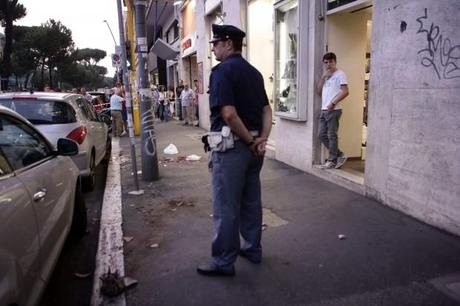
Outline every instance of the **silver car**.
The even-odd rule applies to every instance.
[[[95,171],[97,166],[104,158],[108,156],[111,142],[107,125],[102,122],[96,113],[93,106],[82,96],[77,94],[69,93],[35,92],[33,93],[22,92],[18,93],[10,93],[0,94],[0,105],[10,108],[23,116],[36,126],[37,129],[49,139],[52,144],[56,145],[59,138],[68,138],[77,142],[79,146],[79,154],[72,158],[80,170],[80,174],[83,179],[83,187],[87,190],[93,190],[95,182]]]
[[[85,234],[87,220],[85,204],[80,188],[79,169],[68,155],[78,154],[78,146],[74,141],[67,139],[58,139],[56,151],[46,138],[31,124],[22,117],[9,109],[0,106],[0,305],[33,305],[37,303],[55,264],[69,232],[79,237]]]

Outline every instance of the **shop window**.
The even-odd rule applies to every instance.
[[[276,114],[284,117],[290,117],[294,118],[298,117],[299,105],[298,107],[297,83],[298,31],[298,0],[284,2],[275,8],[275,91],[274,96]]]
[[[179,37],[179,29],[178,22],[176,19],[171,26],[168,29],[166,33],[166,41],[171,44],[172,42],[176,41]]]

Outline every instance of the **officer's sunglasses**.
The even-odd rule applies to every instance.
[[[213,40],[212,45],[214,48],[219,42],[223,41],[227,41],[229,39],[223,39],[221,40],[214,41]]]

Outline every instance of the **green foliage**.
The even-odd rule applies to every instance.
[[[74,49],[74,44],[71,30],[60,22],[51,19],[39,26],[28,27],[24,26],[14,26],[13,39],[13,51],[11,60],[12,66],[12,71],[16,77],[25,77],[27,81],[32,75],[33,87],[42,87],[46,82],[52,87],[56,87],[57,83],[64,84],[70,87],[84,87],[95,88],[107,86],[107,79],[103,76],[108,72],[105,67],[96,65],[106,56],[105,50],[87,48],[83,49]]]
[[[85,64],[89,66],[94,66],[101,60],[106,57],[107,53],[103,50],[97,49],[84,48],[86,49],[78,49],[74,52],[74,56],[75,60],[81,62],[79,63]]]
[[[9,22],[11,21],[12,22],[16,20],[20,19],[25,16],[27,12],[25,7],[22,4],[18,3],[18,0],[0,0],[0,22],[3,27],[7,27]]]
[[[13,25],[14,21],[23,17],[26,15],[26,11],[25,7],[16,0],[0,0],[0,23],[5,29],[5,43],[3,51],[3,56],[0,60],[0,75],[3,80],[1,82],[1,89],[8,89],[8,79],[11,73],[11,59],[12,47]]]

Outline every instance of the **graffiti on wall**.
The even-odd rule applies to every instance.
[[[426,45],[416,53],[423,56],[421,62],[424,67],[432,67],[439,79],[447,79],[460,78],[460,44],[453,44],[450,38],[442,35],[440,27],[432,22],[430,23],[428,19],[428,9],[424,8],[424,14],[416,19],[420,26],[417,33],[426,36]]]
[[[147,155],[150,156],[154,156],[156,153],[156,147],[155,143],[156,137],[154,129],[154,116],[153,112],[150,108],[149,110],[143,113],[141,119],[141,125],[149,128],[145,128],[143,132],[145,136],[144,148]]]

